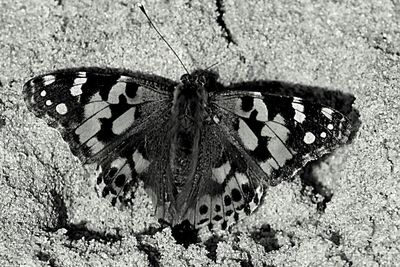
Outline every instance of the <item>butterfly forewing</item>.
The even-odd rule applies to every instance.
[[[320,104],[304,100],[298,97],[292,97],[258,92],[242,91],[225,92],[216,96],[212,103],[221,127],[226,128],[228,132],[245,150],[252,159],[263,171],[267,180],[273,183],[275,179],[289,178],[307,162],[331,151],[339,145],[346,142],[350,133],[348,120],[338,111]]]
[[[157,113],[165,108],[171,100],[174,82],[160,78],[158,83],[143,74],[118,72],[113,72],[103,69],[70,69],[55,72],[36,77],[25,84],[24,89],[24,95],[27,105],[37,116],[42,117],[52,126],[58,129],[69,144],[73,153],[84,162],[90,162],[105,155],[123,140],[127,133],[143,129],[145,124],[157,118]]]

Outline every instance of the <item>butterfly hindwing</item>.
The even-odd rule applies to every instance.
[[[264,172],[270,183],[274,183],[278,180],[290,177],[307,162],[328,153],[341,144],[346,142],[350,133],[348,119],[339,112],[317,103],[304,100],[298,97],[292,97],[258,92],[244,91],[237,91],[218,94],[213,101],[216,113],[221,126],[227,128],[229,133],[245,150]]]
[[[171,176],[168,170],[169,170],[170,143],[168,137],[170,125],[169,117],[171,113],[167,113],[165,120],[159,120],[146,134],[146,138],[143,149],[145,156],[151,159],[151,162],[146,172],[142,175],[141,179],[143,180],[145,190],[151,199],[153,204],[155,217],[167,222],[171,220],[171,214],[169,210],[169,205],[175,201],[171,198],[172,192],[172,183]]]
[[[103,170],[97,179],[102,191],[102,196],[110,199],[113,205],[125,203],[132,200],[132,195],[135,191],[130,189],[137,186],[138,179],[143,180],[145,185],[145,189],[152,199],[155,206],[159,209],[164,207],[164,195],[159,196],[159,193],[164,191],[165,183],[158,179],[166,168],[166,160],[160,161],[157,156],[167,155],[167,153],[159,153],[167,150],[168,144],[165,140],[166,132],[165,124],[168,123],[168,110],[159,117],[156,125],[150,125],[142,131],[132,135],[126,140],[121,145],[115,152],[114,156],[105,158],[99,163]],[[151,194],[156,191],[157,195]],[[157,154],[153,153],[157,150]]]
[[[159,83],[154,82],[155,78],[136,73],[125,73],[95,68],[97,69],[67,69],[36,77],[26,83],[24,87],[24,95],[27,105],[38,117],[42,117],[52,126],[58,129],[69,144],[72,152],[84,162],[92,162],[106,154],[118,144],[131,129],[140,130],[150,119],[155,119],[171,99],[174,82],[159,77]]]
[[[204,127],[202,133],[199,151],[199,159],[195,178],[187,183],[183,191],[184,192],[177,201],[177,206],[181,211],[179,218],[180,221],[188,221],[191,226],[195,229],[201,228],[207,226],[211,229],[220,229],[224,230],[241,219],[253,212],[261,201],[263,193],[263,174],[259,167],[255,164],[240,145],[236,144],[234,140],[214,122],[210,121]]]

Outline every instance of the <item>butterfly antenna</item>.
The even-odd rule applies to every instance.
[[[217,62],[213,64],[206,68],[204,69],[206,70],[210,69],[220,64],[220,62]]]
[[[229,59],[225,60],[222,62],[218,62],[214,63],[206,68],[204,69],[206,70],[210,69],[214,67],[223,63],[225,63],[231,61],[233,59],[232,55]]]
[[[142,12],[146,17],[150,24],[158,34],[161,38],[167,45],[171,50],[177,58],[187,73],[188,75],[189,73],[187,69],[177,54],[171,46],[159,31],[155,26],[150,18],[147,14],[145,10],[143,5],[139,3],[138,6]]]

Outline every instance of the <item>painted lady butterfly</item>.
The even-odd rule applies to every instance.
[[[154,205],[156,217],[174,226],[186,223],[194,230],[207,226],[211,229],[224,229],[253,212],[260,204],[265,188],[291,176],[309,161],[317,158],[346,142],[350,133],[350,123],[346,117],[331,107],[296,97],[268,92],[269,87],[262,90],[232,86],[226,87],[217,82],[217,75],[209,71],[199,70],[182,76],[180,83],[157,76],[115,69],[89,68],[78,68],[61,70],[33,78],[24,85],[23,92],[27,106],[37,116],[43,118],[51,126],[59,130],[73,153],[84,163],[97,163],[101,169],[97,182],[104,185],[102,196],[110,198],[113,205],[125,202],[140,178]]]
[[[266,91],[238,90],[233,86],[225,87],[218,83],[215,73],[200,70],[182,76],[180,83],[156,76],[135,72],[95,68],[78,68],[61,70],[36,77],[26,83],[23,90],[25,100],[29,108],[36,116],[44,118],[49,125],[59,130],[73,153],[84,163],[97,163],[102,169],[97,182],[104,183],[103,196],[110,196],[113,204],[123,201],[139,179],[143,180],[146,191],[152,199],[157,217],[175,226],[187,220],[194,229],[209,225],[210,228],[225,228],[254,211],[259,204],[266,186],[277,183],[280,179],[290,177],[307,162],[331,151],[339,145],[346,142],[350,133],[350,125],[347,118],[332,108],[291,96],[272,94]]]

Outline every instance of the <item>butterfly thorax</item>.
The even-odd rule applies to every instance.
[[[203,76],[193,75],[185,75],[181,77],[182,83],[176,86],[174,93],[174,102],[171,113],[170,151],[170,166],[174,187],[174,197],[179,194],[183,187],[194,175],[198,161],[199,151],[199,145],[202,126],[207,117],[207,113],[205,109],[207,104],[207,92],[205,88],[205,80]]]

